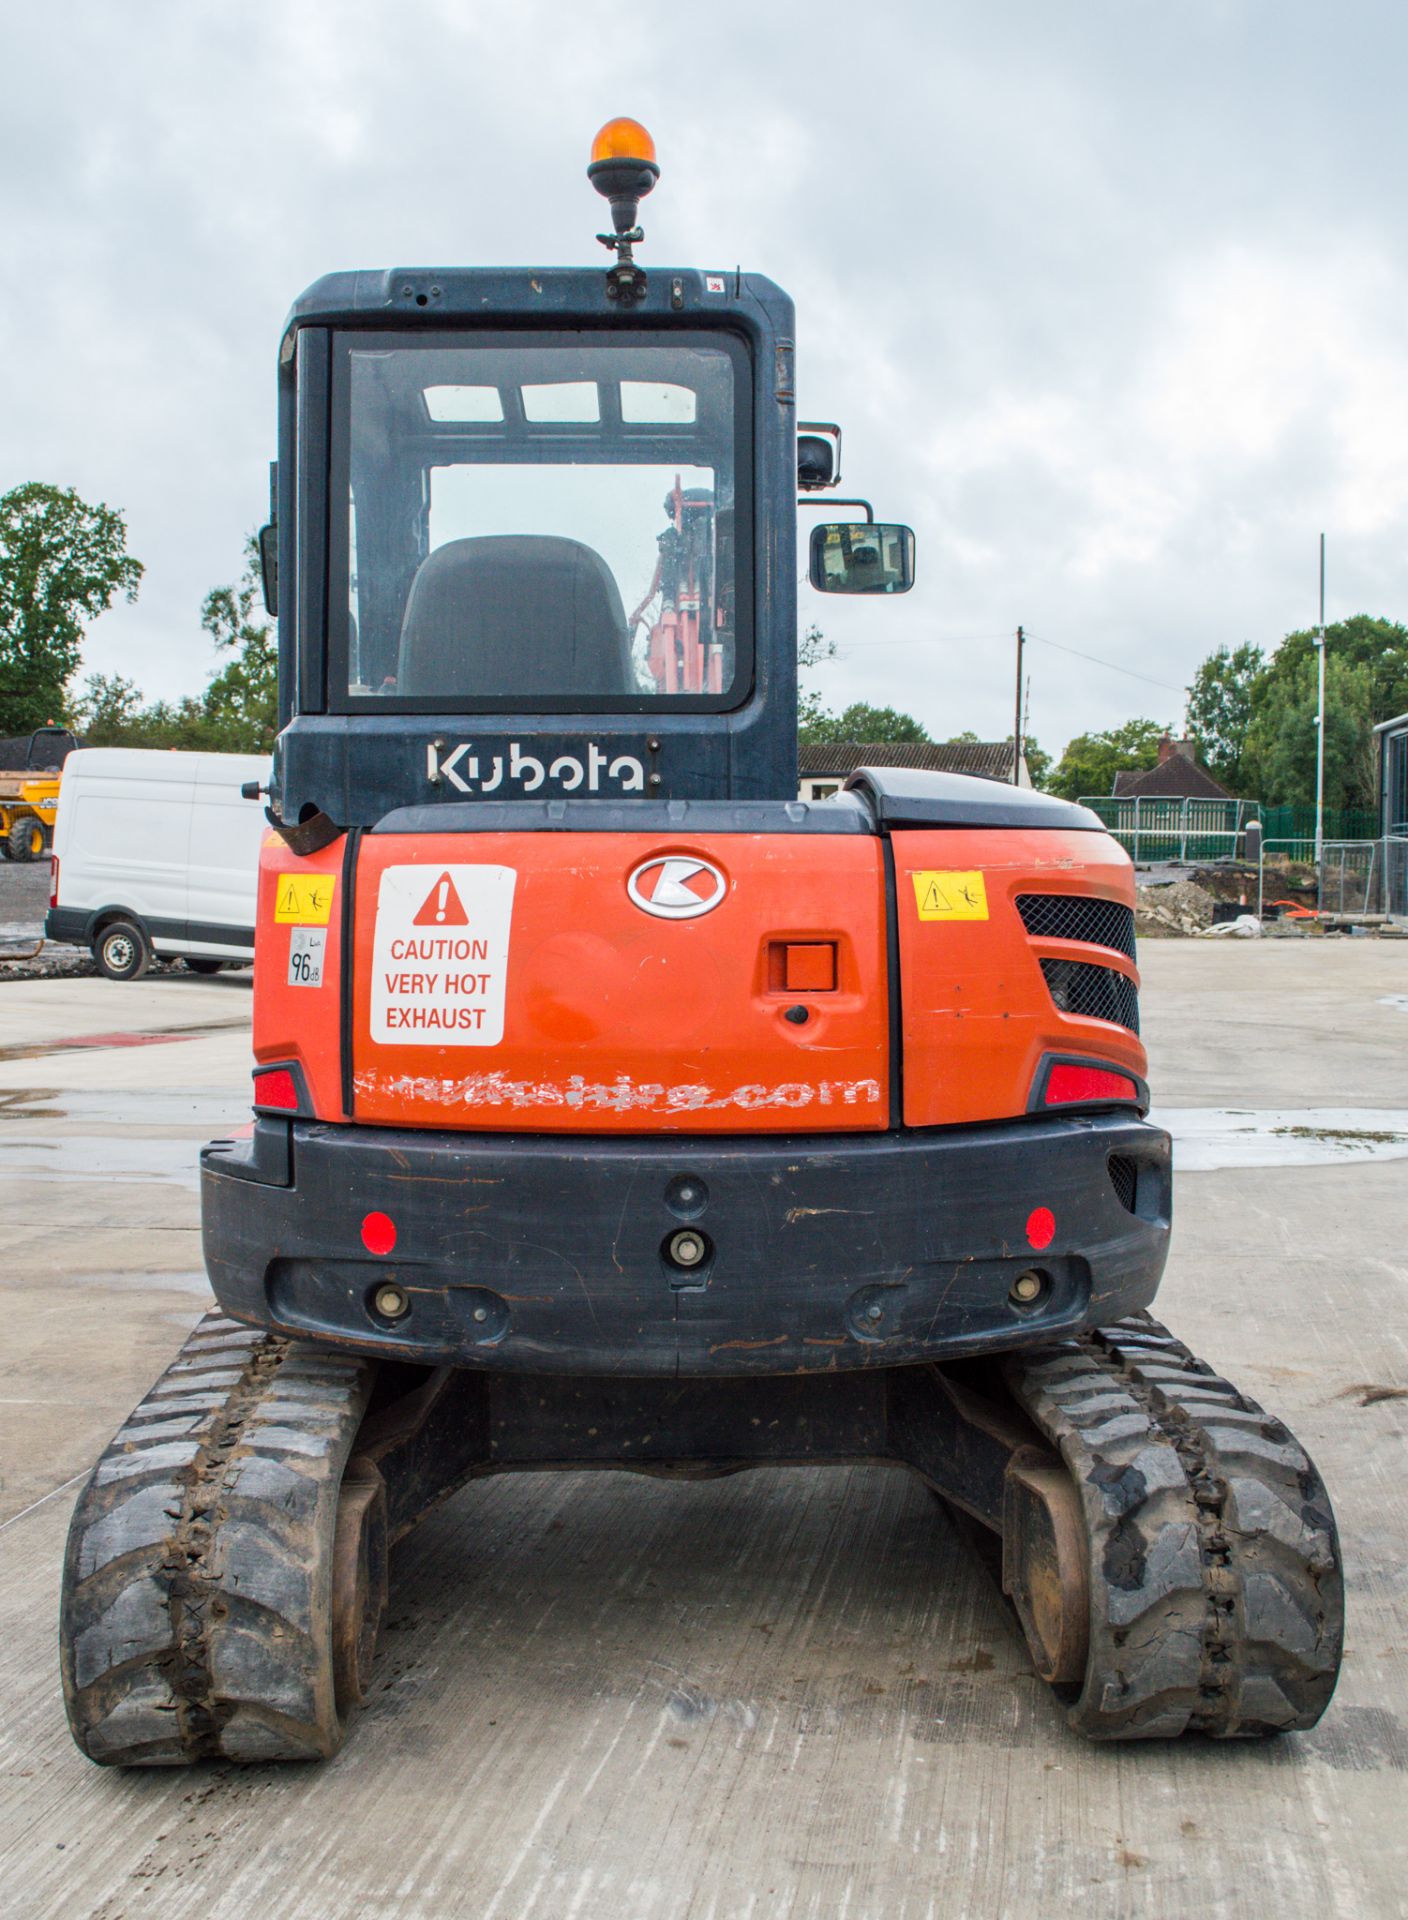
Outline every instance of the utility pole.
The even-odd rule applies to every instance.
[[[1316,803],[1315,858],[1318,870],[1323,860],[1323,817],[1326,693],[1325,576],[1325,534],[1320,535],[1319,622],[1315,644],[1318,654],[1318,707],[1316,723]]]
[[[1019,624],[1016,633],[1016,683],[1012,785],[1020,785],[1022,747],[1023,695],[1023,654],[1025,642],[1023,626]]]

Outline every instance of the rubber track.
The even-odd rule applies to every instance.
[[[1330,1700],[1338,1673],[1343,1633],[1343,1583],[1336,1528],[1328,1497],[1315,1467],[1288,1429],[1198,1360],[1158,1323],[1141,1314],[1063,1345],[1007,1363],[1007,1381],[1025,1410],[1060,1452],[1079,1489],[1090,1538],[1091,1650],[1085,1681],[1067,1710],[1073,1727],[1095,1739],[1155,1738],[1198,1732],[1217,1738],[1261,1736],[1315,1725]]]
[[[324,1757],[343,1739],[331,1669],[331,1556],[340,1480],[371,1391],[370,1363],[264,1334],[212,1313],[202,1322],[102,1455],[75,1508],[66,1553],[61,1622],[61,1664],[70,1725],[80,1749],[102,1765],[176,1765],[213,1758],[247,1761]]]

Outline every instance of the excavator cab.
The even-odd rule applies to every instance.
[[[640,268],[638,206],[659,172],[645,130],[625,120],[602,129],[589,172],[612,206],[608,269],[415,269],[333,275],[296,302],[279,351],[280,441],[266,569],[279,613],[281,718],[262,860],[255,968],[253,1127],[202,1154],[204,1256],[218,1303],[101,1460],[75,1514],[64,1594],[64,1683],[75,1738],[92,1759],[119,1764],[313,1757],[335,1751],[368,1681],[392,1548],[431,1506],[477,1475],[580,1464],[686,1476],[785,1462],[887,1460],[907,1466],[990,1541],[1034,1666],[1091,1737],[1263,1733],[1313,1724],[1335,1683],[1342,1603],[1333,1518],[1315,1470],[1289,1433],[1149,1319],[1171,1232],[1169,1138],[1149,1120],[1129,859],[1089,811],[1028,790],[938,774],[863,768],[829,801],[796,798],[796,510],[840,483],[840,431],[797,420],[793,307],[770,281],[738,271]],[[914,582],[913,534],[852,510],[809,530],[808,579],[821,591],[888,597]]]

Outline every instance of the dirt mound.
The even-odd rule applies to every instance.
[[[1175,880],[1161,883],[1139,883],[1136,888],[1136,933],[1139,938],[1167,938],[1200,934],[1211,926],[1213,914],[1213,895],[1192,880]]]

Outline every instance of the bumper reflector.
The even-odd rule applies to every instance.
[[[297,1111],[299,1103],[297,1087],[292,1073],[286,1067],[255,1074],[253,1104],[256,1110]]]
[[[1038,1251],[1043,1250],[1050,1246],[1055,1235],[1056,1225],[1054,1216],[1050,1208],[1038,1207],[1030,1213],[1026,1222],[1026,1234],[1029,1244]]]
[[[397,1239],[397,1230],[394,1222],[385,1212],[375,1211],[365,1215],[361,1225],[361,1238],[366,1249],[374,1255],[387,1255],[393,1250]]]
[[[1127,1075],[1112,1070],[1068,1064],[1056,1064],[1051,1067],[1044,1094],[1044,1104],[1048,1107],[1101,1100],[1138,1101],[1138,1091],[1134,1081]]]

